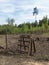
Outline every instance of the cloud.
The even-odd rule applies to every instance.
[[[1,10],[3,13],[14,13],[15,12],[15,8],[9,7],[7,8],[5,8]]]
[[[4,13],[5,15],[5,13],[9,14],[10,13],[14,13],[16,9],[14,4],[10,3],[1,3],[0,6],[0,12]]]
[[[0,2],[6,2],[8,0],[0,0]]]
[[[9,17],[10,18],[14,18],[15,19],[15,23],[18,24],[23,23],[24,21],[28,22],[26,21],[32,21],[30,22],[34,21],[33,10],[34,7],[37,7],[38,9],[38,13],[37,20],[42,19],[44,17],[42,16],[48,15],[49,18],[49,0],[0,0],[0,15],[2,18],[0,20],[2,20],[3,18],[4,22],[5,23],[6,23],[5,20],[6,19]],[[1,23],[1,22],[0,21],[0,23]],[[3,25],[3,22],[2,23]]]

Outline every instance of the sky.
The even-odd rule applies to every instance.
[[[11,20],[11,18],[15,19],[15,23],[13,24],[18,24],[18,25],[25,22],[30,22],[31,23],[35,21],[35,17],[33,15],[33,10],[36,6],[38,10],[37,21],[38,21],[44,17],[44,16],[48,16],[49,19],[49,0],[0,0],[0,24],[2,25],[3,24],[7,24],[7,19],[10,18]]]

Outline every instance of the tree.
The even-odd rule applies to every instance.
[[[12,18],[13,19],[8,18],[7,20],[8,24],[6,28],[6,32],[11,34],[12,33],[13,34],[15,32],[14,27],[15,29],[14,24],[15,20]]]
[[[11,21],[11,25],[13,25],[15,21],[14,19],[9,20]]]
[[[34,23],[34,27],[38,26],[38,24],[37,19]]]
[[[48,19],[46,15],[45,18],[44,16],[42,20],[39,20],[39,26],[41,26],[44,31],[47,31],[48,29]]]
[[[18,27],[18,28],[22,28],[23,24],[19,24]]]
[[[10,19],[8,17],[7,22],[9,26],[10,24]]]
[[[48,20],[47,16],[42,19],[42,23],[43,23],[45,28],[47,29],[48,25]]]
[[[29,27],[27,28],[30,29],[30,25],[32,25],[28,22],[25,24]]]
[[[36,17],[38,14],[38,10],[36,6],[33,10],[33,16],[35,16],[35,22],[37,22]]]
[[[39,26],[42,26],[42,20],[39,20]]]
[[[12,17],[12,19],[9,18],[7,19],[8,25],[12,25],[12,27],[15,21]]]
[[[48,20],[48,26],[49,24],[49,18]]]

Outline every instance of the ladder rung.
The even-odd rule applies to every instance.
[[[21,40],[17,40],[23,42],[29,42],[30,44],[30,41],[28,40],[23,40],[25,41]]]
[[[19,44],[17,45],[23,47],[25,46],[24,45]],[[27,46],[29,49],[29,46],[25,45],[26,48]]]

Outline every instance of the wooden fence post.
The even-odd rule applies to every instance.
[[[33,41],[34,53],[36,52],[35,44],[35,40],[33,40]]]
[[[6,46],[6,50],[8,48],[7,41],[7,33],[5,36]]]
[[[29,50],[28,55],[30,55],[31,57],[32,53],[32,40],[30,38]]]

